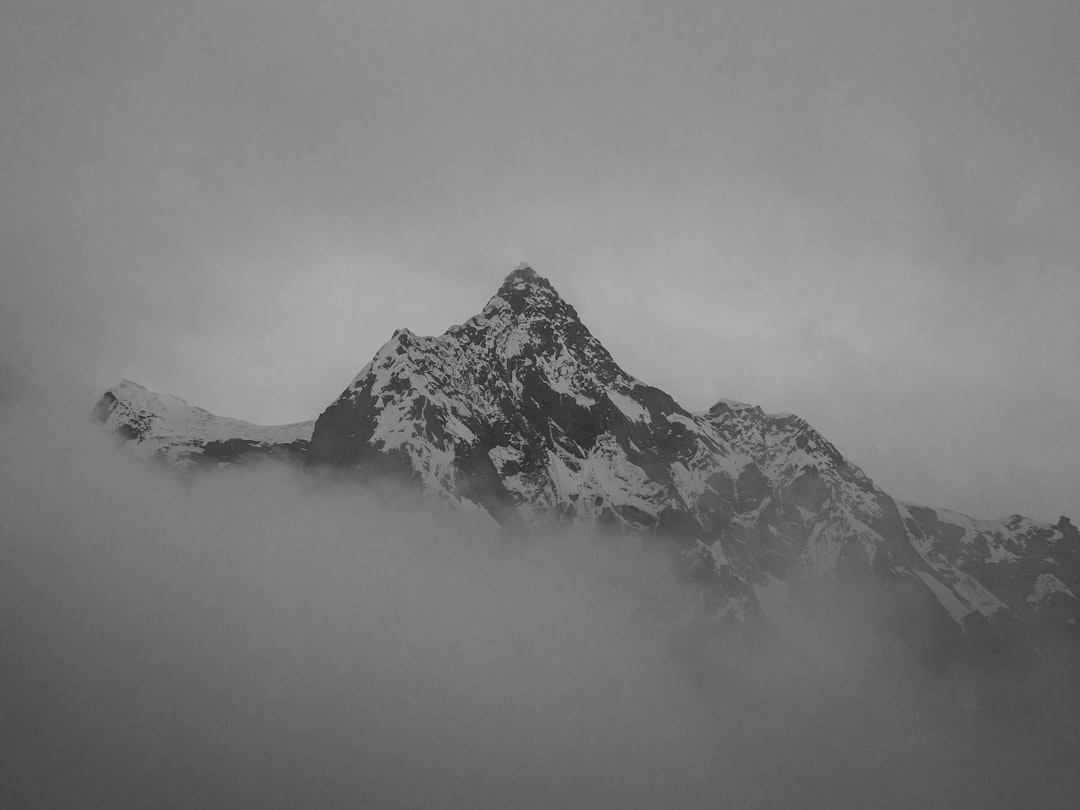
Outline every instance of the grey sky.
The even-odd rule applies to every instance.
[[[399,325],[432,334],[475,313],[523,257],[549,277],[626,369],[698,410],[722,395],[802,414],[891,494],[988,517],[1017,511],[1045,520],[1080,512],[1080,434],[1076,424],[1080,227],[1080,6],[1075,1],[582,3],[442,2],[8,0],[0,10],[0,354],[10,381],[56,375],[100,390],[123,375],[225,414],[269,423],[309,418],[322,410]]]

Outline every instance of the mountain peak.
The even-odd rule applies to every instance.
[[[547,279],[540,275],[526,262],[522,260],[512,272],[507,275],[500,289],[503,290],[510,288],[518,287],[522,285],[536,285],[547,288],[551,288],[551,284]]]
[[[543,314],[548,317],[578,320],[577,312],[558,293],[548,279],[538,273],[526,262],[521,262],[505,279],[489,305],[495,304],[499,306],[504,302],[515,316]]]

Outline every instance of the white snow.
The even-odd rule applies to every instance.
[[[607,393],[609,399],[630,421],[646,423],[650,422],[650,416],[648,410],[634,399],[614,389],[610,389]]]
[[[521,452],[517,448],[505,446],[497,446],[488,451],[488,455],[490,459],[500,473],[508,462],[520,462],[522,458]]]
[[[943,575],[951,575],[949,583],[957,594],[972,608],[985,616],[990,616],[1000,610],[1009,610],[1006,604],[995,596],[972,576],[950,565],[945,569],[939,571]]]
[[[146,457],[160,452],[171,462],[182,466],[185,457],[202,453],[201,445],[208,442],[238,439],[264,445],[286,444],[310,440],[314,427],[314,420],[277,426],[264,426],[228,417],[222,417],[189,404],[179,397],[157,394],[127,379],[109,391],[117,399],[104,425],[111,431],[128,424],[140,430],[142,437],[127,443],[137,456]]]
[[[548,378],[548,385],[552,390],[574,398],[579,405],[586,408],[590,408],[596,404],[595,400],[577,391],[571,386],[569,377],[554,376],[549,373]]]
[[[827,524],[819,522],[814,527],[803,551],[801,557],[812,571],[818,576],[822,576],[834,570],[843,546],[843,539],[839,532],[832,530],[826,531]]]
[[[1008,606],[987,589],[973,577],[964,572],[946,558],[934,551],[933,541],[928,538],[921,538],[909,534],[910,543],[919,555],[953,591],[952,601],[963,606],[966,614],[975,610],[985,616],[990,616],[1000,610],[1009,610]],[[898,504],[902,517],[911,518],[909,504]],[[950,513],[950,518],[964,518],[958,513]],[[946,586],[936,580],[939,585]]]
[[[1062,593],[1076,600],[1076,596],[1062,581],[1052,574],[1045,573],[1039,575],[1036,580],[1033,593],[1027,597],[1026,601],[1037,606],[1043,605],[1053,594]]]
[[[956,622],[962,625],[963,619],[970,611],[961,603],[947,586],[927,572],[916,570],[916,574],[932,592],[939,602]]]
[[[701,429],[699,425],[696,421],[677,412],[673,412],[666,415],[666,419],[670,422],[683,424],[694,432],[698,432]]]
[[[519,356],[523,349],[529,344],[530,340],[527,330],[519,328],[512,331],[507,335],[503,347],[504,356],[508,359]]]

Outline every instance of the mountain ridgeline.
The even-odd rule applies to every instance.
[[[854,587],[876,591],[881,615],[913,637],[913,644],[934,666],[945,667],[958,655],[977,662],[1039,658],[1080,672],[1080,534],[1066,517],[1053,526],[1017,516],[999,520],[976,520],[956,512],[896,501],[798,416],[765,414],[760,407],[723,399],[704,412],[689,412],[665,392],[627,375],[548,281],[523,264],[512,272],[478,315],[434,338],[400,329],[315,421],[268,428],[218,416],[126,381],[106,392],[95,413],[137,453],[189,470],[275,458],[370,481],[391,478],[459,508],[482,507],[510,537],[539,536],[561,529],[630,533],[671,551],[690,574],[694,621],[739,628],[780,627],[793,612]]]

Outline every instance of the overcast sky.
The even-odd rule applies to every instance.
[[[892,495],[990,517],[1019,512],[1044,520],[1080,515],[1080,433],[1076,421],[1080,348],[1080,3],[985,0],[678,2],[405,2],[226,0],[6,0],[0,8],[0,362],[8,389],[42,377],[64,377],[98,392],[125,376],[223,414],[267,423],[317,416],[399,326],[434,335],[476,313],[522,258],[550,279],[629,373],[668,391],[694,411],[723,396],[805,416]]]

